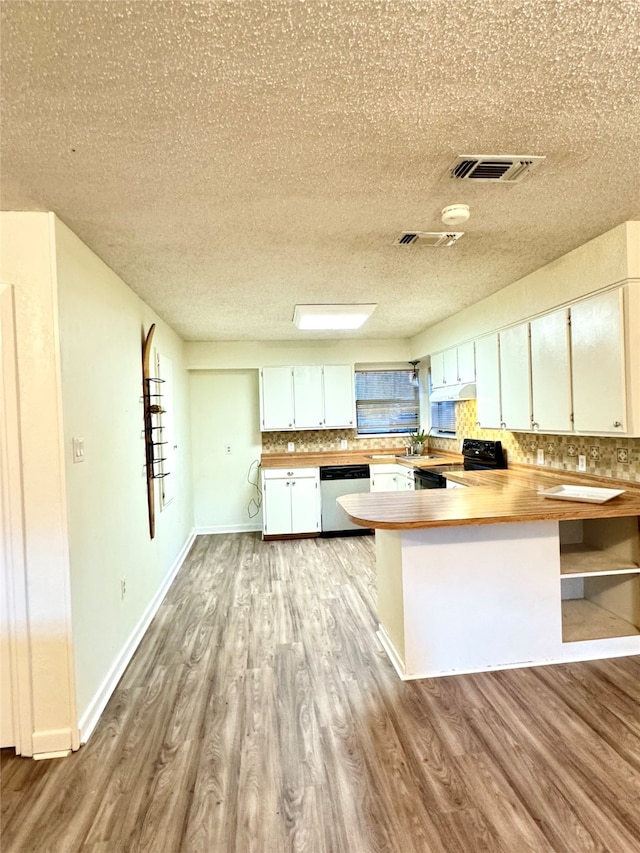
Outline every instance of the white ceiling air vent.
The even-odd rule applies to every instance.
[[[452,245],[456,242],[463,236],[464,232],[430,232],[408,231],[400,234],[394,241],[394,245],[408,246],[413,245],[418,245],[432,247],[447,247]]]
[[[513,183],[521,181],[526,176],[547,157],[542,156],[514,155],[459,155],[448,169],[450,177],[459,180],[470,180],[480,182],[492,182]]]

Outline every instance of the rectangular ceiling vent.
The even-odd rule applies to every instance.
[[[418,245],[432,247],[447,247],[452,245],[456,242],[463,236],[464,232],[429,232],[410,231],[403,232],[394,240],[394,244],[404,246]]]
[[[459,155],[449,168],[449,177],[459,180],[470,180],[480,182],[491,182],[514,183],[519,182],[524,178],[547,157],[542,156],[500,155]]]

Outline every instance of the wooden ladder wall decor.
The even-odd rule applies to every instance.
[[[166,473],[158,473],[155,469],[156,464],[165,460],[155,456],[155,447],[167,443],[163,441],[155,441],[154,430],[162,430],[161,425],[154,424],[153,418],[165,411],[160,404],[161,394],[156,391],[164,380],[151,375],[150,367],[152,342],[156,324],[152,324],[144,341],[142,356],[143,382],[144,431],[145,443],[146,467],[149,531],[151,540],[155,535],[155,511],[154,480],[166,476]]]

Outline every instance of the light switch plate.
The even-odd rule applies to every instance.
[[[586,470],[586,455],[578,455],[578,471],[583,472],[587,471]]]
[[[341,450],[347,450],[348,448],[348,440],[346,439],[341,439],[340,442],[340,446]]]
[[[544,450],[542,449],[538,449],[537,452],[537,464],[540,465],[544,465],[545,457]]]
[[[295,452],[295,443],[293,442],[288,442],[287,447],[287,452]]]
[[[85,458],[84,453],[84,440],[81,438],[77,438],[73,437],[72,440],[73,464],[83,462]]]

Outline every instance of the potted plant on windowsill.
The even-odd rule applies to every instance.
[[[428,444],[428,434],[421,431],[411,435],[411,450],[412,454],[417,455],[422,455],[424,448],[425,444]]]

